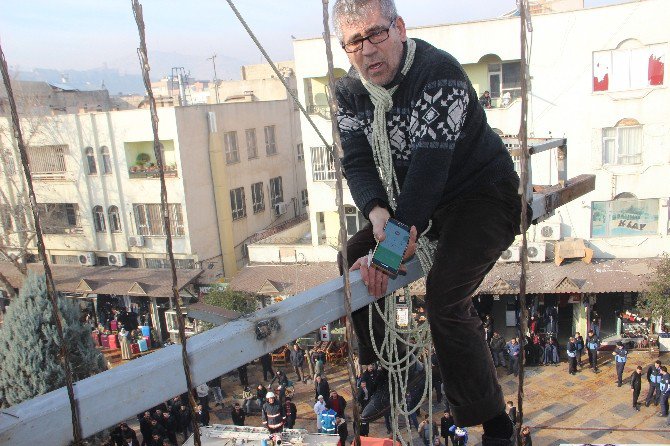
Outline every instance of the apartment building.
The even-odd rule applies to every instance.
[[[670,129],[666,121],[670,111],[666,63],[670,47],[664,24],[670,17],[667,0],[647,0],[587,9],[573,2],[567,10],[534,15],[529,40],[530,64],[528,135],[532,137],[566,137],[568,146],[567,169],[570,177],[589,172],[596,175],[595,191],[559,209],[552,218],[528,231],[536,257],[534,281],[555,277],[542,269],[558,268],[556,283],[538,282],[537,301],[541,306],[557,305],[563,322],[586,330],[588,314],[576,307],[594,308],[598,301],[600,314],[608,314],[607,331],[616,332],[615,311],[632,309],[643,280],[629,286],[610,280],[599,280],[597,287],[588,287],[590,273],[616,276],[617,270],[635,277],[648,274],[654,265],[645,261],[670,250],[669,207],[670,187],[665,179],[670,175]],[[517,135],[520,121],[520,93],[522,73],[520,59],[519,20],[515,13],[509,17],[464,23],[408,28],[408,36],[425,40],[457,57],[480,96],[488,90],[494,100],[486,113],[490,125],[501,135]],[[311,244],[316,247],[333,245],[339,229],[335,203],[333,159],[303,117],[302,127],[305,150],[310,210]],[[325,45],[321,38],[295,40],[294,47],[299,96],[307,105],[321,133],[330,137],[330,118],[327,102]],[[479,292],[509,307],[500,311],[498,319],[503,329],[511,311],[514,320],[515,297],[518,293],[518,265],[502,263],[495,268]],[[595,251],[596,263],[576,268],[571,272],[548,263],[554,244],[568,237],[583,239],[586,246]],[[558,166],[555,152],[533,156],[532,168],[534,184],[556,184]],[[352,235],[366,222],[345,190],[347,232]],[[338,50],[338,42],[333,37],[335,75],[340,77],[351,67],[344,52]],[[506,260],[518,261],[518,248],[512,247]],[[628,259],[614,268],[607,259]]]

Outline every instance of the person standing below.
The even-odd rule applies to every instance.
[[[212,390],[215,402],[215,407],[222,406],[224,402],[223,394],[221,387],[221,377],[217,377],[206,383]],[[245,368],[245,381],[246,379],[246,365]],[[244,385],[248,387],[248,382]]]
[[[440,418],[440,433],[444,440],[445,446],[449,445],[448,439],[451,439],[452,446],[453,446],[454,433],[451,427],[454,426],[454,420],[449,411],[445,411],[444,415]]]
[[[326,407],[329,409],[333,409],[336,413],[339,418],[344,418],[345,414],[346,404],[347,404],[344,398],[338,394],[335,390],[331,390],[329,399],[326,402]]]
[[[598,338],[600,334],[601,319],[599,315],[597,310],[594,308],[591,312],[591,330]]]
[[[346,446],[346,441],[348,437],[348,429],[346,421],[344,418],[337,418],[336,420],[337,430],[337,434],[339,438],[338,446]]]
[[[209,387],[206,383],[202,383],[196,387],[196,392],[200,405],[208,411],[209,411],[209,403],[208,405],[209,397]]]
[[[482,107],[487,108],[491,108],[492,106],[492,100],[489,91],[485,91],[481,97],[479,97],[479,101]]]
[[[569,367],[569,374],[574,375],[576,374],[577,354],[576,338],[570,336],[569,341],[567,348],[567,351]]]
[[[412,229],[404,260],[414,256],[418,233],[439,241],[432,268],[427,277],[426,308],[447,397],[456,422],[463,426],[484,425],[484,445],[502,441],[509,443],[512,427],[504,411],[503,395],[483,332],[482,322],[475,312],[472,296],[501,253],[512,243],[520,225],[521,201],[518,194],[519,181],[510,156],[502,141],[486,122],[485,112],[461,65],[449,54],[421,40],[407,38],[405,22],[398,14],[393,0],[337,0],[333,7],[334,30],[353,67],[338,82],[335,95],[339,105],[337,119],[341,136],[344,170],[351,193],[358,208],[371,223],[348,240],[349,265],[340,264],[340,269],[359,270],[370,294],[378,298],[386,294],[389,275],[368,266],[368,253],[385,237],[383,228],[391,215]],[[353,323],[359,343],[359,360],[362,365],[376,363],[368,319],[369,306],[353,313]],[[390,411],[390,392],[378,391],[360,416],[363,421],[376,420]],[[409,390],[419,398],[425,375],[419,366],[409,371]],[[373,311],[372,334],[377,345],[381,345],[385,328],[382,318]],[[390,161],[384,184],[375,165],[375,151]],[[398,188],[387,187],[395,176]]]
[[[324,397],[321,395],[319,395],[315,404],[314,405],[313,410],[316,415],[317,433],[322,433],[321,414],[326,410],[326,406],[324,401]]]
[[[243,364],[243,365],[237,368],[239,380],[241,385],[244,386],[248,386],[249,384],[248,379],[248,375],[247,364]]]
[[[130,333],[123,326],[118,334],[120,345],[121,351],[121,355],[123,360],[128,360],[132,359],[132,356],[130,344],[131,344],[130,339]]]
[[[513,401],[507,401],[506,410],[506,412],[509,418],[513,425],[516,425],[517,417],[517,410],[515,406],[514,405]]]
[[[292,401],[292,397],[286,396],[283,405],[286,418],[286,427],[289,429],[293,429],[294,425],[297,418],[297,410],[296,406]]]
[[[617,377],[617,381],[618,387],[622,386],[624,368],[627,360],[628,351],[624,348],[623,343],[619,341],[617,344],[616,350],[612,353],[615,357],[615,361]]]
[[[274,393],[269,391],[266,395],[266,401],[262,408],[262,424],[268,429],[270,433],[275,433],[282,432],[286,417],[283,406],[278,402]]]
[[[594,373],[598,373],[597,362],[597,352],[600,345],[600,340],[593,330],[589,330],[588,335],[586,341],[586,345],[589,361],[589,366],[593,369]]]
[[[519,370],[519,358],[521,351],[520,347],[515,338],[514,338],[509,342],[509,346],[508,355],[509,353],[508,374],[511,375],[512,373],[516,376],[518,376]]]
[[[532,439],[530,433],[530,428],[527,426],[523,426],[521,430],[521,436],[520,434],[521,440],[521,446],[532,446]]]
[[[274,374],[272,367],[272,358],[270,352],[260,357],[260,361],[262,366],[263,376],[263,380],[267,382]]]
[[[293,367],[297,377],[297,381],[307,382],[307,378],[305,377],[304,370],[305,354],[304,352],[297,343],[293,345],[293,348],[290,354],[290,362]]]
[[[262,407],[265,401],[265,395],[268,393],[266,387],[261,384],[259,384],[256,389],[256,402],[259,409],[262,409]]]
[[[575,335],[576,344],[577,348],[577,364],[580,370],[581,370],[582,366],[582,357],[585,344],[584,343],[584,339],[581,335],[580,332],[576,332]]]
[[[505,342],[503,337],[498,334],[500,333],[494,332],[489,344],[495,368],[500,366],[505,367],[504,350],[505,346]]]
[[[315,398],[321,396],[325,399],[330,397],[330,389],[328,381],[324,377],[320,376],[316,376],[315,381]]]
[[[669,407],[670,389],[670,375],[667,370],[666,366],[661,366],[660,371],[661,369],[662,374],[660,378],[659,389],[660,397],[661,411],[660,416],[664,417],[668,416]]]
[[[431,446],[433,442],[433,438],[438,435],[438,429],[437,425],[433,420],[432,425],[432,433],[430,432],[431,422],[429,419],[429,415],[425,413],[424,418],[418,428],[418,433],[423,442],[424,446]]]
[[[638,365],[631,375],[630,380],[630,385],[632,393],[632,402],[633,408],[637,411],[641,410],[639,408],[638,400],[641,390],[642,380],[641,382],[642,371],[642,367]]]
[[[659,402],[660,388],[661,366],[661,360],[656,360],[654,364],[650,366],[647,371],[647,379],[649,383],[649,388],[648,393],[646,397],[645,404],[646,407],[650,407],[649,406],[652,401],[656,406]]]
[[[244,426],[245,424],[245,419],[247,414],[244,409],[242,409],[239,403],[235,403],[233,410],[232,409],[231,414],[232,420],[234,425],[239,426]]]
[[[251,406],[254,399],[254,398],[253,394],[248,386],[246,386],[243,391],[242,393],[242,397],[244,401],[243,406],[244,404],[244,409],[247,414],[251,414],[252,410]]]
[[[277,381],[279,385],[284,387],[288,386],[289,381],[287,376],[283,371],[279,370],[278,369],[275,373],[275,374],[269,384],[268,388],[271,388],[275,381]]]

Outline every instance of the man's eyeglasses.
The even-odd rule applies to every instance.
[[[356,39],[351,42],[344,44],[342,44],[342,48],[348,53],[353,53],[359,51],[363,48],[363,45],[366,40],[373,44],[378,44],[383,42],[387,40],[389,36],[389,30],[394,26],[396,19],[394,18],[391,22],[387,28],[378,30],[368,35],[368,36]]]

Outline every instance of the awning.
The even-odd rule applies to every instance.
[[[285,296],[293,295],[314,287],[339,276],[337,264],[333,263],[317,263],[303,264],[298,263],[294,264],[275,264],[249,265],[240,270],[230,282],[230,287],[234,290],[256,294],[275,295],[280,294]]]
[[[172,278],[170,269],[155,269],[106,266],[97,266],[93,267],[81,266],[50,265],[57,290],[66,293],[124,295],[144,297],[172,297]],[[10,262],[0,262],[0,270],[10,281],[15,288],[20,288],[23,281],[23,277]],[[204,271],[192,269],[178,269],[177,274],[177,285],[180,290],[195,280]],[[40,262],[28,265],[29,270],[39,273],[43,273],[43,266]]]
[[[594,259],[590,265],[577,260],[558,266],[550,262],[530,263],[527,273],[527,285],[526,290],[527,294],[577,293],[642,292],[648,290],[650,281],[660,260],[655,258],[644,259]],[[479,288],[476,294],[519,294],[520,262],[512,263],[497,263],[492,270],[486,277]]]

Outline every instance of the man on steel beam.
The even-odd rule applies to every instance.
[[[518,178],[512,160],[501,139],[490,127],[476,93],[461,65],[449,54],[421,40],[407,38],[405,22],[398,14],[393,0],[336,0],[333,9],[334,29],[353,67],[337,83],[338,121],[344,155],[343,167],[351,193],[358,208],[371,223],[352,237],[347,245],[350,270],[359,269],[370,294],[380,299],[385,294],[389,276],[380,269],[369,267],[369,252],[385,237],[384,228],[390,216],[411,228],[404,261],[413,256],[417,248],[417,235],[425,232],[429,240],[438,240],[434,261],[426,282],[426,301],[428,318],[450,409],[457,426],[484,425],[484,445],[509,445],[513,431],[491,356],[484,337],[482,322],[473,307],[472,296],[500,255],[513,241],[519,230],[521,207]],[[362,365],[377,362],[368,325],[369,306],[353,313],[353,323],[359,343],[359,358]],[[399,188],[393,194],[395,212],[374,160],[373,150],[390,150]],[[390,409],[390,392],[375,392],[362,414],[362,420],[368,422],[387,414]],[[423,371],[416,368],[410,376],[410,391],[419,394],[423,388]],[[381,345],[385,324],[373,309],[373,331],[377,346]],[[375,110],[383,106],[385,122],[376,122]]]

